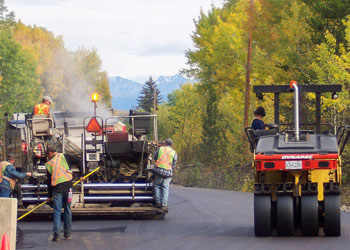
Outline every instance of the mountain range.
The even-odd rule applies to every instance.
[[[141,91],[144,83],[139,83],[119,76],[109,77],[109,84],[110,90],[112,97],[112,105],[113,109],[118,110],[127,110],[135,108],[137,105],[137,98],[141,95]],[[196,81],[186,78],[179,74],[171,76],[161,76],[154,80],[158,89],[159,89],[163,101],[167,101],[167,97],[169,93],[173,92],[174,90],[179,89],[182,84]]]

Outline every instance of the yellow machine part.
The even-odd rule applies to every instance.
[[[309,170],[311,175],[311,182],[317,182],[318,184],[318,201],[323,201],[324,197],[323,188],[323,183],[328,182],[332,179],[335,181],[333,178],[333,177],[336,173],[336,171],[327,169],[326,170],[322,170],[316,169],[318,170]]]
[[[272,184],[271,188],[272,194],[272,200],[276,201],[277,198],[276,193],[276,184],[279,184],[283,182],[283,174],[285,177],[285,182],[289,182],[294,183],[294,185],[299,190],[294,190],[294,196],[301,196],[301,184],[305,183],[309,181],[318,183],[318,200],[323,202],[324,196],[324,192],[323,187],[324,183],[332,181],[340,183],[341,175],[341,168],[339,163],[336,170],[332,169],[322,169],[300,170],[295,170],[286,172],[280,171],[275,171],[255,172],[255,179],[256,183],[265,182],[263,183]]]

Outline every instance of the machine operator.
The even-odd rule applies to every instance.
[[[263,121],[263,117],[267,116],[264,108],[260,106],[254,112],[255,117],[254,118],[251,126],[254,131],[259,130],[265,130],[265,123]]]
[[[52,100],[51,97],[47,96],[44,96],[42,100],[42,103],[35,105],[33,109],[32,115],[39,115],[37,114],[43,115],[47,115],[48,118],[53,118],[52,114],[50,109],[51,109]]]

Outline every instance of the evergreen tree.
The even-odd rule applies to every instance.
[[[13,12],[9,12],[7,8],[4,4],[4,0],[0,0],[0,28],[1,30],[6,29],[13,26],[15,22],[15,20],[14,22],[15,16]]]
[[[138,102],[138,109],[142,109],[148,112],[151,112],[152,109],[154,104],[154,90],[156,90],[156,107],[161,102],[162,98],[160,94],[160,90],[157,88],[155,80],[154,82],[151,76],[150,76],[149,80],[145,82],[145,83],[141,91],[141,95],[139,96],[137,100]]]

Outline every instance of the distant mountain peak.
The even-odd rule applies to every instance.
[[[109,82],[112,99],[112,103],[113,109],[120,110],[128,110],[133,108],[137,106],[137,99],[140,95],[141,90],[144,83],[139,83],[119,76],[109,77]],[[195,81],[186,78],[179,74],[171,76],[160,76],[155,82],[157,83],[157,87],[160,91],[164,101],[167,101],[168,94],[181,87],[182,84]]]
[[[187,79],[185,78],[181,75],[179,74],[175,74],[177,75],[169,76],[163,76],[157,77],[159,78],[155,81],[165,81],[167,82],[172,81],[178,79]]]

